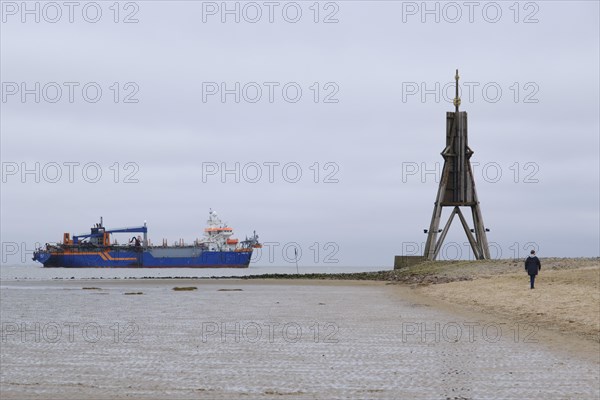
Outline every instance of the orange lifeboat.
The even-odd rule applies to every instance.
[[[227,239],[226,242],[226,244],[230,245],[234,245],[238,244],[238,239]]]

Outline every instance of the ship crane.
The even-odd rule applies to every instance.
[[[110,243],[108,238],[110,234],[117,233],[143,233],[143,244],[146,248],[148,243],[147,238],[147,234],[148,230],[145,222],[143,226],[134,227],[116,228],[118,229],[105,230],[102,223],[102,217],[101,222],[91,229],[91,233],[87,234],[77,235],[73,236],[73,244],[78,244],[81,239],[91,238],[102,238],[102,240],[96,240],[94,244],[104,244],[106,245]]]

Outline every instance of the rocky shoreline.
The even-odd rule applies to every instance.
[[[445,261],[427,261],[410,267],[393,270],[357,273],[321,274],[272,274],[252,275],[241,277],[235,279],[311,279],[334,280],[360,280],[383,281],[394,283],[417,284],[438,284],[462,281],[469,281],[479,278],[488,278],[498,275],[523,272],[523,260],[505,259],[501,260]],[[600,258],[542,258],[543,270],[560,270],[599,266]],[[212,277],[216,279],[233,279],[229,277]]]

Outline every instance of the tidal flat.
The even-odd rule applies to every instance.
[[[516,321],[490,313],[467,309],[423,294],[407,285],[371,281],[333,280],[241,280],[138,279],[101,281],[90,280],[3,281],[0,288],[2,336],[0,389],[3,399],[165,399],[309,398],[522,399],[597,399],[600,384],[597,342],[561,334],[525,321]],[[176,291],[174,287],[196,287],[196,290]]]

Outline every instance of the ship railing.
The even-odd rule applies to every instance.
[[[82,252],[86,252],[100,250],[108,250],[112,249],[121,250],[127,250],[132,251],[138,249],[142,249],[144,246],[136,246],[128,244],[113,244],[107,245],[95,244],[87,242],[81,242],[77,244],[51,243],[46,243],[45,247],[40,248],[39,250],[51,250],[56,251],[77,253]]]

